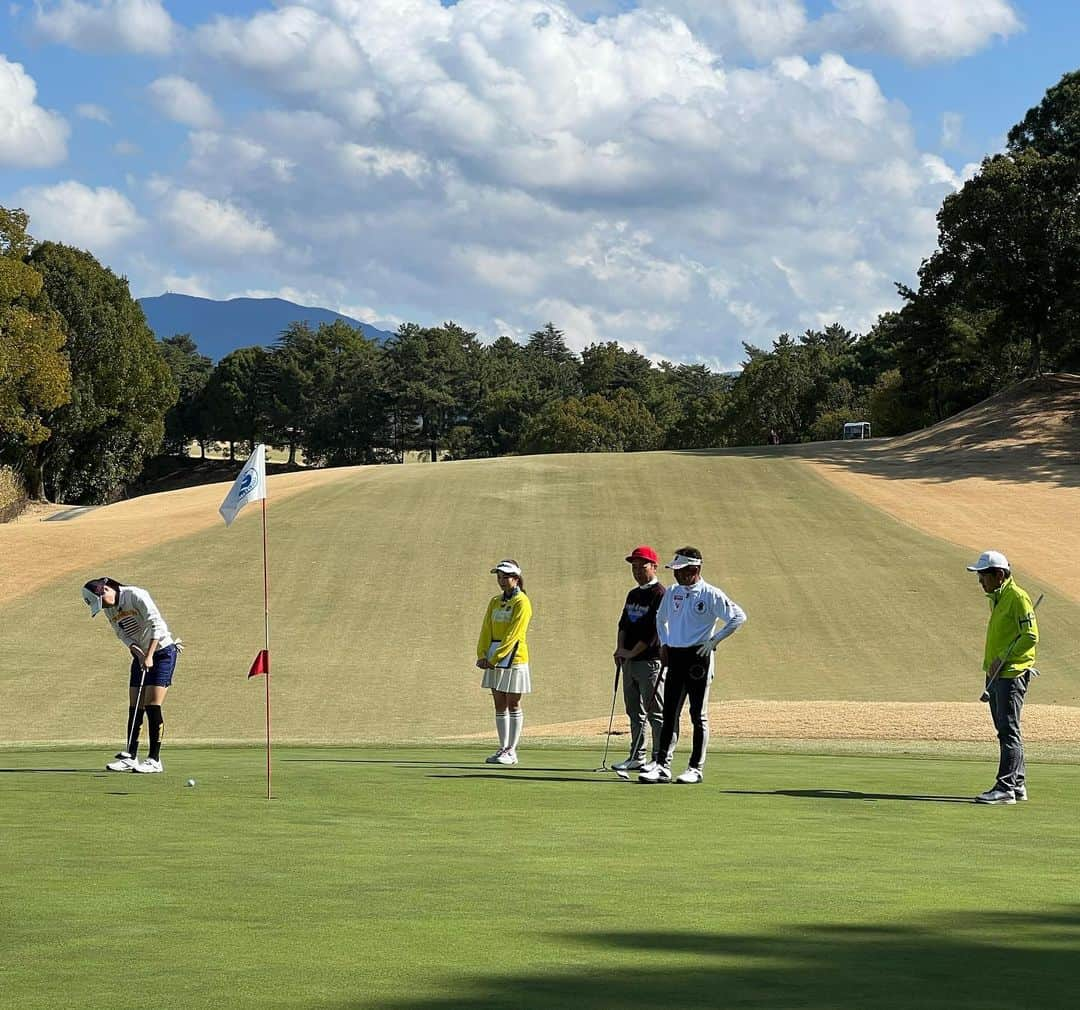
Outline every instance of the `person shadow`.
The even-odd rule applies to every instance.
[[[869,801],[880,800],[971,804],[975,802],[973,796],[866,792],[854,790],[834,789],[789,789],[767,790],[743,790],[730,789],[721,791],[729,795],[766,796],[780,796],[798,798],[837,800],[860,800]]]

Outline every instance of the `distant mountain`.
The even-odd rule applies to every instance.
[[[138,299],[150,326],[159,340],[180,333],[189,333],[201,352],[216,361],[237,348],[256,345],[271,346],[290,323],[303,320],[313,327],[340,319],[354,327],[360,327],[368,338],[385,341],[392,333],[324,308],[303,306],[278,298],[238,298],[220,301],[180,294],[167,293],[160,296]]]

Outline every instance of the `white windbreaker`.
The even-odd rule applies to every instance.
[[[119,639],[128,647],[136,644],[145,654],[152,639],[157,639],[159,648],[165,648],[175,641],[149,593],[140,588],[126,585],[120,587],[116,606],[102,608]]]
[[[744,611],[721,590],[700,579],[691,586],[672,585],[664,594],[657,613],[656,623],[660,644],[673,647],[688,647],[702,644],[713,638],[713,629],[718,620],[725,622],[715,636],[717,642],[727,637],[746,621],[747,617]]]

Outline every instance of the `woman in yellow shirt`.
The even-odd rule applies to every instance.
[[[484,618],[477,646],[476,666],[484,671],[481,686],[491,690],[494,703],[499,749],[485,760],[489,763],[512,765],[519,763],[516,751],[523,727],[522,695],[531,691],[526,633],[532,614],[531,604],[525,592],[521,567],[512,559],[503,559],[490,572],[496,575],[501,592],[490,600]]]

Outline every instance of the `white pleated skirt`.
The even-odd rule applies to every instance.
[[[481,687],[508,693],[522,694],[531,693],[531,684],[529,664],[516,664],[508,668],[490,668],[483,671]]]

